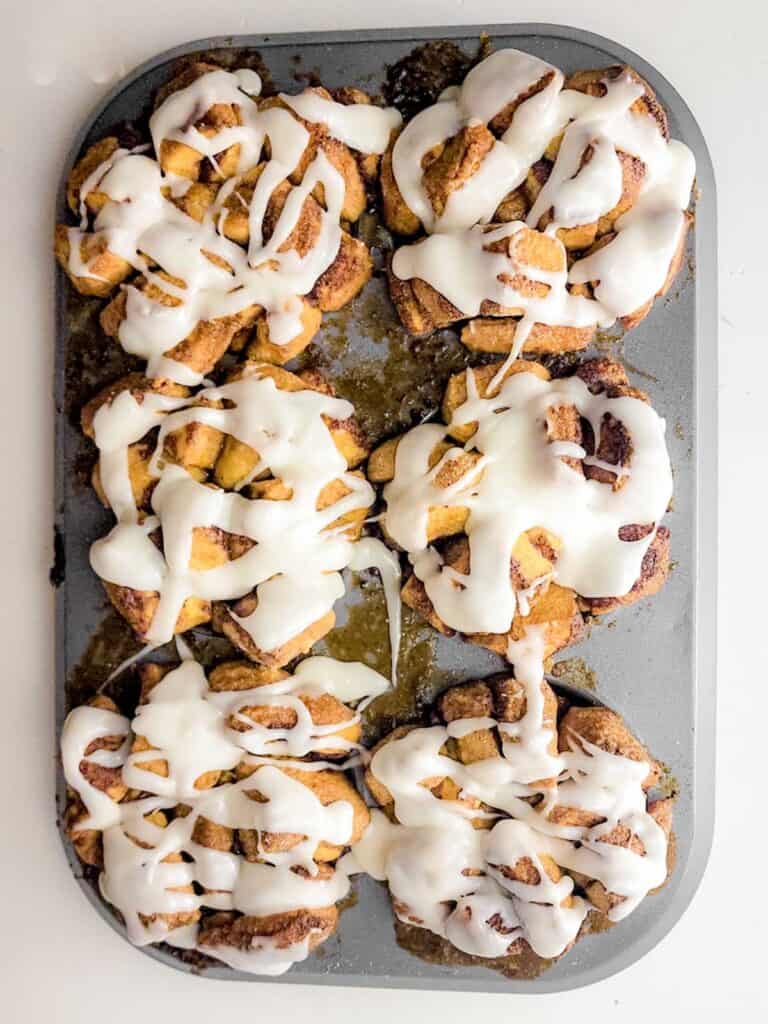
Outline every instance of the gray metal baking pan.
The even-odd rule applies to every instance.
[[[715,184],[706,144],[691,112],[670,83],[638,55],[606,38],[569,27],[525,24],[353,32],[226,37],[191,42],[163,53],[137,69],[110,92],[75,138],[66,171],[86,143],[102,136],[115,124],[137,118],[178,59],[201,52],[266,62],[276,88],[295,89],[318,76],[329,87],[352,84],[378,93],[387,67],[427,40],[449,39],[471,53],[485,32],[495,48],[513,45],[570,70],[628,61],[651,83],[669,113],[671,132],[695,151],[700,196],[686,265],[669,296],[625,340],[603,336],[599,348],[623,360],[634,382],[647,390],[666,421],[675,477],[674,511],[669,515],[675,570],[657,598],[607,617],[575,651],[562,652],[560,681],[581,687],[584,699],[601,701],[620,711],[657,757],[667,764],[678,795],[675,814],[677,863],[668,885],[607,935],[588,935],[566,957],[535,978],[509,977],[484,966],[429,962],[399,945],[385,887],[369,878],[358,878],[337,934],[310,957],[275,982],[526,993],[560,991],[596,982],[629,966],[660,941],[685,911],[704,873],[713,831],[716,604],[716,483],[717,333]],[[57,587],[57,729],[69,707],[87,697],[137,644],[109,611],[101,588],[88,566],[88,545],[109,527],[110,519],[88,487],[87,472],[93,455],[77,429],[78,408],[98,387],[124,370],[123,358],[98,330],[98,300],[79,300],[59,273],[57,304],[56,564],[51,576]],[[361,405],[374,437],[398,431],[436,404],[446,376],[468,358],[449,331],[414,346],[399,328],[381,279],[374,279],[350,309],[327,318],[307,360],[330,373],[340,393]],[[373,731],[384,732],[395,718],[410,717],[448,683],[489,674],[503,666],[493,654],[447,639],[407,618],[400,695],[386,699]],[[388,656],[381,620],[383,605],[374,581],[354,579],[339,615],[340,628],[318,650],[358,657],[387,672]],[[164,946],[143,951],[171,967],[220,979],[251,977],[222,966],[185,962]],[[72,870],[95,909],[118,931],[122,928],[65,841]],[[223,642],[195,636],[202,657],[215,657]],[[59,809],[63,807],[64,785],[58,773]],[[63,185],[57,215],[65,216]]]

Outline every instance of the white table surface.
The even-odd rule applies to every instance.
[[[0,200],[5,231],[0,257],[5,384],[0,401],[3,494],[0,498],[2,677],[0,733],[0,1018],[8,1024],[139,1024],[254,1018],[381,1021],[464,1020],[468,1015],[505,1014],[527,1021],[611,1019],[623,1022],[719,1018],[726,1009],[748,1023],[766,1011],[765,805],[762,797],[768,681],[761,677],[766,649],[764,512],[768,345],[760,315],[768,288],[762,255],[768,233],[765,165],[768,159],[766,7],[764,0],[629,0],[478,2],[471,0],[328,0],[117,0],[108,4],[94,0],[1,0],[3,44],[0,62]],[[720,218],[720,465],[721,501],[719,730],[716,839],[708,870],[692,906],[670,935],[638,964],[599,985],[558,996],[493,996],[216,983],[175,973],[133,950],[95,915],[70,877],[53,821],[52,593],[48,585],[52,507],[52,261],[49,254],[54,185],[75,129],[114,80],[156,52],[185,41],[218,34],[508,21],[512,19],[572,24],[615,38],[643,55],[669,78],[689,103],[709,142],[718,181]]]

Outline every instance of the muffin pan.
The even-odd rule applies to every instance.
[[[649,897],[631,917],[614,927],[610,938],[587,935],[572,954],[536,977],[503,974],[477,962],[433,962],[430,945],[396,930],[385,885],[358,875],[337,934],[305,961],[272,982],[531,992],[567,990],[602,979],[628,966],[656,944],[684,912],[704,872],[713,827],[716,599],[716,234],[714,178],[706,144],[691,113],[673,87],[643,59],[612,41],[570,27],[525,25],[224,37],[191,42],[151,59],[113,89],[76,136],[64,176],[83,147],[119,123],[138,119],[178,58],[206,52],[226,62],[266,65],[277,89],[294,89],[319,79],[327,86],[353,85],[379,93],[389,67],[426,41],[448,39],[472,54],[486,32],[494,48],[516,47],[569,70],[627,62],[649,81],[669,114],[671,133],[696,154],[698,198],[684,266],[670,293],[626,339],[619,332],[602,335],[588,354],[607,354],[624,362],[633,383],[647,391],[667,425],[667,438],[675,476],[674,508],[664,522],[671,528],[673,570],[663,591],[652,600],[605,617],[579,646],[558,655],[553,681],[584,702],[604,702],[619,712],[668,770],[667,786],[675,792],[676,867],[662,895]],[[88,545],[108,527],[110,518],[86,483],[92,456],[76,425],[82,403],[126,367],[121,352],[98,331],[99,301],[76,296],[60,271],[57,278],[56,443],[56,562],[51,577],[57,588],[56,721],[59,729],[68,709],[94,693],[124,657],[139,649],[128,628],[110,613],[100,584],[88,565]],[[444,331],[423,342],[410,342],[400,326],[379,273],[350,308],[326,318],[317,339],[298,364],[325,370],[342,396],[354,401],[375,442],[406,428],[436,407],[445,378],[470,361],[453,332]],[[399,692],[382,699],[366,725],[371,740],[385,734],[396,720],[413,720],[446,685],[498,672],[504,663],[493,654],[439,635],[406,614]],[[390,669],[383,601],[377,581],[365,576],[354,580],[338,613],[338,629],[312,652],[362,660],[386,673]],[[266,980],[176,954],[167,947],[146,946],[142,951],[169,966],[221,979]],[[123,930],[66,843],[71,868],[93,906],[115,929]],[[231,652],[225,639],[198,632],[192,636],[193,648],[203,661]],[[370,215],[364,226],[368,242],[384,250],[388,240]],[[152,654],[158,660],[176,658],[170,646]],[[63,183],[56,208],[60,220],[66,209]],[[59,809],[63,808],[64,782],[58,774]]]

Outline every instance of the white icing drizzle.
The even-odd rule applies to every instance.
[[[376,697],[390,687],[390,683],[379,673],[360,662],[340,662],[327,656],[312,656],[304,659],[295,669],[294,678],[298,679],[308,693],[312,687],[331,694],[344,703],[354,703]]]
[[[295,963],[306,959],[309,953],[310,935],[303,940],[281,948],[276,941],[267,937],[259,937],[256,945],[244,950],[231,946],[218,946],[210,948],[201,942],[197,948],[237,970],[268,976],[278,976],[284,973]],[[166,937],[165,941],[173,943],[170,937]]]
[[[298,709],[298,696],[328,693],[352,702],[384,691],[388,681],[365,666],[316,657],[303,662],[293,677],[263,687],[232,692],[210,692],[201,666],[186,660],[151,689],[148,702],[139,707],[133,722],[113,712],[87,705],[71,711],[62,730],[61,747],[65,778],[87,809],[74,832],[95,828],[103,832],[104,869],[100,879],[101,894],[123,914],[130,939],[137,944],[165,941],[200,950],[238,968],[259,973],[280,973],[308,954],[308,940],[280,949],[268,938],[257,938],[249,951],[197,944],[197,925],[174,929],[159,916],[148,922],[141,916],[187,913],[206,907],[262,916],[303,908],[328,907],[345,896],[350,885],[345,871],[336,869],[328,878],[319,878],[313,855],[320,841],[346,846],[352,835],[353,808],[345,799],[323,805],[313,791],[280,769],[286,767],[318,771],[328,767],[324,762],[308,764],[249,757],[250,750],[304,754],[333,746],[330,734],[358,721],[357,715],[332,727],[317,727],[300,714],[292,730],[276,730],[273,744],[257,724],[237,713],[240,708],[277,704]],[[224,827],[304,836],[292,849],[270,852],[259,843],[261,863],[248,862],[238,855],[200,845],[192,838],[196,822],[202,818]],[[89,782],[83,766],[88,763],[121,769],[122,783],[148,795],[119,804]],[[231,770],[243,761],[255,767],[252,774],[238,782],[199,789],[194,783],[207,773]],[[191,809],[186,816],[174,818],[164,829],[146,818],[151,812],[174,807],[181,801]],[[126,736],[119,750],[84,753],[92,743],[113,736]],[[130,753],[133,735],[145,737],[153,749]],[[168,764],[166,777],[141,766],[162,759]],[[227,725],[231,715],[251,728],[242,733]],[[177,891],[196,882],[205,892]],[[262,803],[247,797],[254,788],[266,799]],[[186,859],[165,860],[183,853]],[[340,752],[353,745],[341,742]]]
[[[461,87],[441,97],[439,102],[416,115],[401,133],[393,150],[393,170],[398,189],[409,207],[419,218],[428,232],[456,231],[490,219],[504,196],[522,182],[531,164],[541,156],[549,140],[557,134],[569,115],[557,102],[564,77],[556,68],[528,54],[508,49],[493,54],[470,71]],[[477,173],[462,188],[451,194],[442,215],[436,218],[422,181],[422,160],[430,150],[458,133],[463,126],[487,122],[548,73],[553,75],[552,81],[540,92],[519,105],[502,139],[496,141]]]
[[[376,568],[379,572],[384,590],[388,617],[391,663],[391,684],[393,688],[397,685],[397,666],[401,635],[401,609],[400,588],[402,573],[397,555],[376,538],[363,538],[356,544],[350,567],[354,572],[369,568]]]
[[[386,150],[392,131],[397,129],[402,122],[402,116],[393,108],[382,108],[367,104],[342,104],[322,96],[308,88],[302,93],[295,96],[281,93],[280,99],[306,121],[324,124],[331,136],[360,152],[380,155]]]
[[[88,755],[87,760],[94,764],[113,769],[123,764],[130,748],[131,743],[129,719],[119,714],[105,709],[90,706],[76,709],[68,716],[62,729],[60,742],[63,770],[68,783],[76,789],[89,814],[86,820],[79,825],[78,829],[92,828],[104,831],[121,820],[121,808],[108,795],[93,785],[80,770],[80,762],[84,759],[86,750],[93,741],[107,737],[126,736],[125,743],[116,751],[98,750]]]
[[[695,171],[694,155],[680,142],[666,141],[652,115],[629,110],[643,92],[643,86],[628,73],[604,82],[605,96],[595,97],[563,88],[563,73],[536,58],[511,49],[496,52],[471,70],[462,86],[416,116],[400,135],[393,151],[393,172],[401,195],[432,237],[396,251],[392,270],[401,279],[421,278],[439,291],[467,316],[477,315],[484,300],[522,308],[524,315],[515,336],[512,358],[517,355],[534,323],[570,326],[607,325],[638,310],[662,288],[681,236]],[[498,274],[510,271],[510,258],[485,252],[484,245],[519,230],[522,224],[511,224],[485,235],[477,226],[490,221],[502,199],[521,184],[530,166],[542,156],[547,144],[565,129],[553,168],[528,217],[528,227],[535,228],[550,209],[554,215],[544,231],[554,237],[560,229],[593,223],[616,206],[623,192],[620,152],[640,159],[644,168],[638,201],[615,222],[616,237],[594,254],[576,261],[568,273],[563,250],[562,273],[547,277],[528,267],[528,276],[551,285],[546,297],[530,301],[499,282]],[[436,218],[423,184],[422,158],[433,148],[457,134],[463,126],[489,122],[512,101],[524,95],[548,73],[552,78],[544,88],[519,103],[502,138],[496,140],[475,173],[449,196],[443,214]],[[597,282],[593,299],[575,299],[565,285]],[[590,146],[591,160],[581,163]]]
[[[666,876],[667,838],[647,809],[642,785],[650,765],[606,752],[580,737],[570,736],[570,749],[556,756],[547,752],[555,737],[543,719],[543,638],[537,629],[525,641],[510,647],[517,675],[525,687],[527,706],[524,718],[513,724],[484,718],[455,721],[444,727],[418,728],[382,746],[371,759],[370,772],[392,794],[396,825],[374,810],[370,827],[346,859],[348,870],[364,870],[389,884],[399,919],[431,930],[465,952],[479,957],[502,957],[516,939],[525,939],[539,956],[559,956],[577,936],[590,905],[573,892],[573,880],[565,873],[552,880],[542,859],[597,880],[619,898],[607,914],[613,921],[628,916],[649,890],[663,883]],[[464,765],[439,753],[448,738],[496,726],[502,737],[502,755]],[[557,806],[588,810],[606,820],[592,827],[556,825],[549,816]],[[642,842],[644,854],[600,840],[621,824]],[[437,798],[423,781],[449,777],[459,786],[461,802]],[[527,859],[539,875],[536,884],[520,882],[505,872]],[[472,818],[497,819],[490,829],[473,828]],[[467,805],[469,799],[490,806],[488,813]],[[535,807],[525,800],[538,794],[543,797]],[[543,773],[555,775],[536,783]]]
[[[524,314],[516,329],[512,354],[505,366],[515,359],[535,323],[587,328],[596,322],[608,327],[616,317],[602,312],[591,299],[570,293],[566,288],[568,274],[566,257],[563,249],[561,270],[547,272],[523,263],[516,258],[517,237],[525,225],[521,222],[511,222],[491,228],[476,226],[461,232],[434,234],[412,245],[402,246],[394,255],[392,266],[394,273],[402,279],[418,278],[426,281],[468,317],[478,316],[484,301],[493,301],[502,306],[522,309]],[[546,284],[549,288],[543,297],[522,294],[499,276],[522,273],[529,279]],[[509,239],[509,251],[505,253],[488,251],[487,246],[502,239]]]
[[[91,565],[103,580],[135,589],[160,592],[160,601],[145,639],[158,645],[171,639],[184,600],[193,595],[210,601],[240,598],[257,586],[258,606],[251,614],[237,620],[263,651],[273,651],[327,613],[345,590],[340,571],[351,562],[355,548],[342,529],[328,529],[339,517],[372,504],[374,491],[366,481],[348,472],[345,460],[336,447],[325,419],[346,420],[354,410],[348,402],[309,390],[293,392],[279,390],[271,377],[250,376],[223,386],[203,389],[192,400],[145,393],[140,404],[128,390],[101,406],[94,419],[95,440],[100,451],[100,475],[104,491],[119,520],[115,528],[91,547]],[[253,500],[199,483],[182,467],[163,461],[163,444],[167,435],[192,423],[206,424],[257,450],[260,460],[254,473],[268,469],[292,491],[287,501]],[[189,564],[194,528],[212,527],[250,539],[255,545],[238,558],[207,570],[191,570]],[[140,522],[132,494],[128,466],[128,445],[141,439],[154,425],[160,428],[149,470],[159,479],[152,495],[153,515]],[[334,480],[341,480],[350,492],[323,510],[317,508],[320,492]],[[158,550],[149,535],[159,527],[163,530],[163,552]],[[224,403],[230,408],[213,408],[194,403]]]
[[[318,656],[305,659],[292,676],[274,683],[262,685],[254,689],[229,692],[210,693],[207,698],[218,710],[248,726],[250,732],[238,735],[238,744],[250,754],[299,758],[314,752],[335,750],[341,753],[360,749],[359,745],[335,734],[358,724],[360,720],[359,710],[344,722],[324,726],[314,724],[309,710],[300,698],[329,692],[346,704],[376,697],[390,687],[388,682],[378,673],[361,663],[345,663],[342,670],[334,659]],[[296,722],[291,728],[282,729],[265,727],[253,722],[237,710],[246,707],[288,707],[295,712]]]
[[[191,182],[162,170],[156,158],[135,151],[117,150],[88,177],[81,188],[82,227],[69,230],[71,274],[94,278],[80,252],[83,240],[103,239],[110,253],[123,258],[168,296],[178,300],[177,306],[162,305],[132,285],[125,286],[127,302],[118,337],[125,350],[148,360],[147,373],[189,384],[200,383],[201,375],[166,355],[202,321],[233,315],[255,305],[266,309],[272,343],[285,345],[301,331],[299,296],[307,295],[337,255],[341,236],[340,219],[344,201],[345,179],[320,150],[305,171],[301,183],[292,189],[268,243],[263,240],[264,218],[271,192],[295,170],[311,138],[307,130],[287,108],[261,108],[253,98],[260,92],[259,76],[246,70],[231,73],[218,69],[202,76],[187,87],[171,94],[149,119],[154,153],[159,158],[165,141],[187,146],[216,166],[215,155],[238,145],[237,173],[223,185],[200,223],[178,209],[171,199],[185,193]],[[305,120],[328,117],[330,133],[347,136],[366,151],[380,152],[384,136],[398,122],[396,112],[362,104],[344,107],[309,93],[290,99]],[[248,203],[250,239],[248,252],[221,234],[227,212],[224,205],[248,170],[265,161],[264,146],[268,141],[270,153]],[[297,225],[304,201],[321,184],[324,196],[319,234],[309,252],[301,258],[295,250],[278,251]],[[207,137],[194,123],[217,103],[236,106],[241,124],[221,128]],[[95,216],[92,233],[87,230],[86,196],[95,189],[109,198]],[[158,275],[158,268],[183,282],[181,288]]]
[[[508,376],[495,397],[479,398],[472,370],[467,373],[467,400],[453,413],[452,426],[477,422],[479,426],[464,448],[451,447],[430,470],[429,458],[436,445],[449,438],[441,424],[422,424],[404,435],[397,447],[394,478],[384,489],[387,534],[405,550],[439,617],[449,626],[462,632],[504,633],[509,630],[517,608],[527,609],[530,592],[524,593],[522,604],[510,580],[510,561],[516,540],[528,529],[541,526],[560,539],[562,546],[551,578],[588,598],[626,595],[640,575],[642,561],[656,531],[639,541],[622,541],[618,530],[630,524],[656,525],[664,515],[673,491],[671,469],[664,439],[665,421],[646,403],[636,397],[593,395],[579,377],[545,381],[529,371]],[[561,461],[562,448],[548,443],[546,425],[548,409],[572,404],[591,425],[598,449],[603,418],[607,413],[622,423],[632,440],[631,470],[619,490],[586,477]],[[430,507],[459,506],[470,509],[466,528],[470,549],[470,572],[464,575],[448,567],[428,540],[427,527]],[[451,486],[441,488],[435,481],[442,468],[467,450],[480,456],[474,466]]]
[[[517,641],[509,640],[506,653],[508,661],[514,666],[516,678],[524,685],[526,697],[526,712],[519,721],[512,723],[499,723],[498,728],[502,743],[502,754],[510,765],[516,780],[528,784],[537,783],[545,788],[548,781],[557,777],[562,768],[561,757],[551,754],[550,747],[554,742],[554,731],[544,723],[544,682],[545,628],[541,626],[528,626],[523,638]]]
[[[137,664],[150,654],[156,648],[152,645],[147,644],[141,647],[134,654],[127,657],[113,670],[105,680],[100,689],[101,691],[105,688],[116,678],[129,668]]]

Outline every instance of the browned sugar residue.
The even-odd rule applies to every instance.
[[[629,372],[633,373],[643,379],[658,384],[659,382],[657,377],[633,364],[628,361],[625,354],[625,341],[628,333],[620,329],[614,328],[610,331],[604,330],[597,330],[593,341],[593,346],[599,354],[620,361]]]
[[[597,676],[593,669],[588,666],[582,657],[573,657],[555,663],[551,669],[551,675],[560,681],[575,688],[595,692],[598,687]]]
[[[608,356],[621,357],[623,349],[624,332],[620,331],[617,333],[606,330],[598,329],[594,335],[593,344],[600,354]]]
[[[340,913],[343,913],[344,911],[353,907],[357,904],[359,899],[357,890],[355,888],[351,888],[347,895],[341,900],[337,901],[336,905]]]
[[[597,330],[592,345],[599,355],[608,357],[621,362],[628,371],[644,379],[658,384],[658,378],[628,361],[625,352],[625,344],[627,336],[627,332],[620,328],[615,327],[610,330]]]
[[[438,411],[447,378],[467,366],[471,356],[452,331],[442,331],[424,339],[412,339],[400,325],[391,303],[383,280],[375,278],[349,306],[335,314],[326,315],[318,337],[297,362],[299,369],[317,369],[331,379],[338,395],[354,403],[356,416],[372,444],[409,428]]]
[[[66,349],[66,362],[64,372],[64,412],[71,423],[79,429],[79,419],[82,406],[102,387],[126,373],[142,367],[143,362],[126,354],[116,341],[106,338],[99,324],[99,315],[104,306],[103,300],[80,296],[71,288],[67,287],[66,320],[69,332]]]
[[[82,657],[69,674],[66,685],[66,701],[68,709],[88,702],[104,685],[109,676],[122,662],[136,653],[143,646],[125,620],[115,610],[110,610],[94,632]],[[121,706],[126,705],[127,677],[133,678],[134,674],[126,671],[125,676],[118,677],[113,688],[115,692],[110,694]]]
[[[670,768],[665,762],[657,762],[661,771],[660,777],[654,788],[660,796],[670,798],[676,798],[680,791],[680,785],[677,779],[672,773]]]
[[[107,684],[110,675],[125,661],[140,651],[144,646],[124,619],[114,610],[110,608],[92,636],[84,653],[69,675],[66,686],[67,707],[71,708],[88,702],[98,691],[112,697],[124,711],[132,713],[136,705],[137,691],[137,678],[132,666],[128,667]],[[196,659],[207,670],[222,660],[242,657],[226,638],[213,634],[204,627],[186,632],[184,639]],[[178,657],[173,641],[152,652],[147,652],[148,660],[177,661]]]
[[[631,373],[633,373],[638,376],[655,384],[659,384],[660,382],[656,376],[648,372],[641,369],[628,361],[622,351],[622,355],[621,357],[625,368]]]
[[[388,103],[398,108],[406,120],[435,101],[446,87],[460,83],[470,68],[488,55],[490,48],[489,37],[483,33],[479,38],[476,54],[469,55],[462,51],[454,42],[446,40],[433,40],[413,50],[400,60],[388,67],[383,92]]]
[[[427,962],[452,967],[480,966],[497,972],[510,979],[531,980],[539,976],[554,963],[554,960],[542,958],[533,952],[527,944],[523,942],[521,952],[507,956],[489,959],[470,955],[459,950],[447,941],[426,929],[396,921],[395,926],[396,939],[401,948]]]

